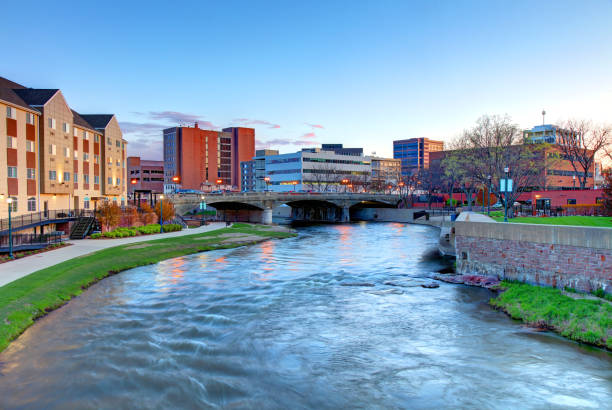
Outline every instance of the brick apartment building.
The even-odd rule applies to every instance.
[[[133,198],[134,192],[138,191],[142,193],[159,194],[163,194],[164,180],[164,172],[163,161],[151,160],[143,160],[139,157],[132,156],[127,158],[127,190],[129,198]]]
[[[426,138],[411,138],[409,139],[399,140],[393,141],[393,158],[401,160],[401,174],[403,178],[410,177],[420,170],[429,168],[430,158],[430,153],[444,150],[444,142],[433,140]]]
[[[5,152],[6,164],[0,168],[0,203],[6,204],[6,197],[12,197],[11,209],[14,216],[40,211],[63,209],[93,209],[97,201],[108,200],[124,203],[126,198],[125,163],[126,144],[114,114],[82,115],[71,109],[60,89],[33,89],[0,77],[0,119],[0,148],[0,152]],[[8,205],[0,207],[0,218],[8,217]]]
[[[251,160],[255,153],[255,130],[251,128],[236,127],[226,128],[221,131],[199,129],[197,122],[194,127],[174,127],[163,130],[164,144],[164,191],[168,193],[178,189],[208,190],[205,188],[219,185],[240,191],[241,183],[240,162]]]

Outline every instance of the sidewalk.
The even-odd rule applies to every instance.
[[[162,234],[157,234],[117,239],[94,239],[72,240],[66,242],[73,245],[51,251],[45,252],[9,262],[0,264],[0,287],[39,270],[49,267],[70,259],[81,256],[103,249],[126,244],[187,235],[191,235],[224,228],[225,222],[216,222],[198,228],[190,229],[185,229],[181,231]]]

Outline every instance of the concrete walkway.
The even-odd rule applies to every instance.
[[[93,239],[73,240],[66,241],[73,245],[54,250],[45,252],[9,262],[0,264],[0,287],[39,270],[49,267],[70,259],[81,256],[103,249],[126,244],[148,241],[158,239],[175,237],[196,234],[219,229],[225,227],[225,222],[216,222],[204,226],[192,229],[185,229],[181,231],[162,234],[157,234],[116,239],[101,239],[97,240]]]

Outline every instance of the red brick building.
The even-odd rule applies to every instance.
[[[251,159],[255,153],[255,130],[251,128],[234,127],[226,128],[221,131],[199,129],[197,122],[194,127],[172,127],[164,130],[164,192],[170,192],[179,189],[203,190],[205,186],[213,186],[218,185],[240,190],[240,162]]]
[[[127,169],[128,197],[133,198],[134,191],[139,191],[144,192],[148,191],[153,194],[159,194],[163,193],[164,177],[164,172],[163,161],[147,160],[143,160],[139,157],[127,157]]]

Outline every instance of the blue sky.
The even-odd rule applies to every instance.
[[[547,122],[579,117],[612,124],[612,1],[381,1],[323,1],[301,2],[272,1],[172,2],[48,2],[44,5],[10,2],[2,6],[4,16],[15,16],[4,20],[0,76],[36,88],[61,88],[72,108],[85,113],[116,113],[129,142],[129,154],[161,158],[161,128],[198,119],[202,127],[255,126],[258,144],[286,152],[327,142],[338,142],[391,156],[393,139],[423,137],[450,140],[484,114],[509,114],[522,128],[541,123],[541,109],[548,111]]]

